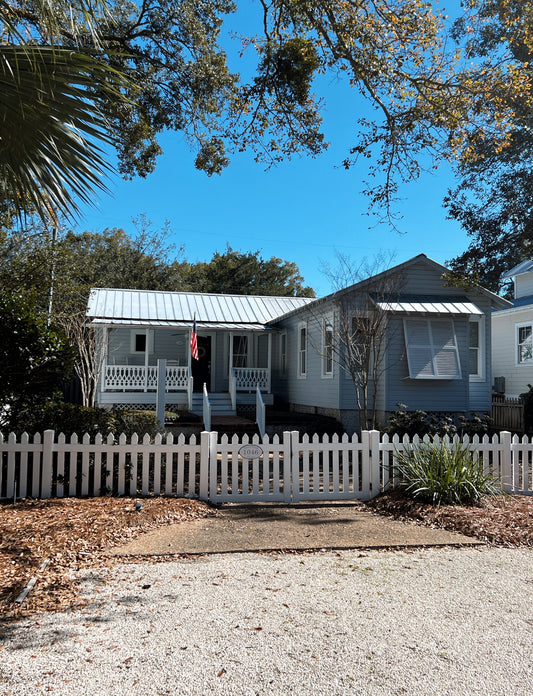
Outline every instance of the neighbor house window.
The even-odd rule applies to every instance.
[[[325,319],[323,325],[322,348],[322,377],[332,377],[333,373],[333,324],[331,319]]]
[[[471,380],[477,381],[484,379],[484,353],[483,349],[484,341],[484,321],[483,317],[472,317],[469,321],[468,329],[469,331],[469,375]]]
[[[453,320],[421,319],[404,319],[404,329],[409,375],[412,379],[461,379],[461,373],[457,343]]]
[[[298,326],[298,376],[302,378],[306,377],[307,373],[307,325],[303,323]]]
[[[532,361],[533,357],[533,324],[523,324],[521,325],[517,325],[517,356],[518,364],[528,363]]]

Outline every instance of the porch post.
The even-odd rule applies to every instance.
[[[98,356],[98,360],[101,367],[100,382],[101,386],[101,390],[103,393],[106,389],[106,378],[109,355],[109,330],[107,326],[104,326],[102,330],[102,337],[101,350],[103,354]]]
[[[144,391],[147,392],[148,382],[148,369],[149,347],[149,330],[147,327],[145,330],[145,357],[144,364],[145,368]]]
[[[271,378],[272,356],[272,334],[273,333],[269,332],[268,337],[268,361],[267,365],[268,369],[268,393],[272,392],[271,391]]]
[[[156,412],[157,418],[162,426],[163,428],[165,424],[165,406],[166,384],[166,359],[159,359],[157,364],[158,368],[157,391],[157,408]]]

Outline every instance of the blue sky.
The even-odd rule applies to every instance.
[[[134,235],[133,218],[144,213],[157,228],[169,220],[174,244],[185,246],[185,255],[189,261],[208,260],[215,251],[224,251],[227,245],[244,252],[257,251],[265,258],[275,256],[297,263],[306,282],[320,295],[331,291],[329,281],[321,270],[323,264],[334,265],[337,251],[359,261],[364,257],[371,260],[379,253],[394,254],[394,262],[399,263],[422,252],[442,263],[465,250],[469,241],[457,223],[447,219],[441,201],[454,180],[449,167],[444,165],[434,173],[423,174],[417,182],[402,186],[396,208],[402,217],[398,223],[401,234],[367,215],[369,201],[360,193],[366,173],[366,163],[347,171],[339,166],[351,145],[355,143],[356,119],[361,116],[364,105],[352,90],[330,81],[325,87],[324,129],[331,148],[319,158],[299,157],[267,171],[254,161],[251,153],[235,154],[229,167],[219,176],[208,177],[194,168],[194,155],[181,134],[167,133],[161,140],[164,152],[154,173],[144,180],[123,181],[117,174],[108,183],[112,196],[101,196],[95,208],[85,208],[76,229],[102,230],[107,227],[121,227]],[[243,23],[259,16],[258,2],[250,2]]]

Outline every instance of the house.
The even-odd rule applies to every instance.
[[[493,334],[492,351],[492,367],[495,380],[495,390],[512,398],[528,391],[528,385],[533,383],[533,259],[522,262],[502,275],[502,280],[512,280],[514,287],[514,298],[507,307],[494,312],[492,316],[492,330]]]
[[[354,381],[347,371],[340,339],[344,332],[357,348],[366,345],[370,376],[369,402],[381,421],[402,402],[409,408],[444,413],[490,412],[491,402],[491,311],[506,306],[506,301],[480,287],[467,290],[446,285],[443,275],[448,269],[423,255],[322,298],[269,297],[99,289],[92,290],[87,314],[100,336],[102,368],[97,397],[99,406],[128,405],[155,407],[159,359],[166,359],[165,404],[201,413],[203,385],[211,403],[225,414],[254,404],[258,386],[266,405],[280,399],[296,411],[336,416],[348,431],[357,428],[359,416]],[[374,315],[380,316],[382,331],[370,340],[364,334]],[[189,346],[194,319],[196,320],[199,360],[191,359]]]

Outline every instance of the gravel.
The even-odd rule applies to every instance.
[[[5,626],[0,647],[0,695],[50,694],[114,696],[201,695],[313,694],[418,695],[497,695],[529,696],[533,691],[533,550],[482,547],[426,549],[411,551],[335,552],[301,555],[227,554],[157,563],[123,564],[111,569],[83,571],[82,586],[89,603],[84,609],[58,614],[47,613]]]

